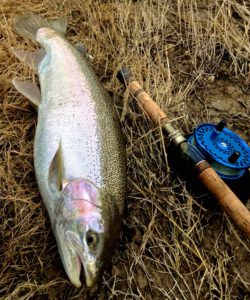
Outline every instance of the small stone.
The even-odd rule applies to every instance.
[[[172,204],[176,203],[175,202],[175,197],[173,195],[169,195],[171,196],[168,196],[168,202],[170,202]]]
[[[210,75],[207,80],[209,81],[207,82],[213,83],[215,80],[215,76],[214,75]]]

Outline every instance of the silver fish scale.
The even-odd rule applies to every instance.
[[[60,34],[48,28],[49,33],[53,31],[53,35],[48,37],[44,34],[45,28],[42,28],[44,36],[40,37],[38,33],[39,40],[46,50],[46,55],[39,67],[39,76],[41,88],[42,99],[39,111],[34,151],[36,175],[41,193],[49,212],[53,209],[53,196],[49,187],[49,168],[61,142],[63,167],[65,179],[71,180],[79,178],[89,179],[99,187],[114,195],[120,209],[122,212],[125,193],[126,176],[126,162],[119,121],[115,117],[115,113],[112,101],[103,89],[85,58]]]

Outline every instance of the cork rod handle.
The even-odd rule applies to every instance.
[[[154,124],[156,126],[162,125],[166,123],[167,123],[167,116],[150,96],[135,79],[129,69],[123,67],[119,72],[118,71],[117,77],[121,83],[122,82],[129,90],[137,100],[144,111],[148,116]]]
[[[136,98],[143,109],[154,124],[156,127],[160,124],[162,125],[163,120],[166,121],[167,117],[165,113],[161,110],[154,100],[150,97],[148,93],[146,93],[137,81],[132,81],[128,83],[128,87],[129,89]]]
[[[199,174],[198,178],[214,198],[219,202],[226,212],[232,219],[239,228],[245,232],[250,240],[250,213],[246,206],[242,203],[234,193],[211,167],[208,167]]]

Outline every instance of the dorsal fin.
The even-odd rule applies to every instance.
[[[52,20],[48,20],[48,22],[50,25],[50,27],[59,32],[63,34],[66,34],[67,26],[67,19],[63,17],[60,18]]]

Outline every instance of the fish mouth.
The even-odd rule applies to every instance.
[[[95,260],[94,259],[89,257],[85,257],[85,260],[83,253],[79,254],[80,253],[76,253],[74,259],[72,256],[71,263],[67,264],[67,263],[63,266],[65,266],[65,270],[71,282],[75,287],[79,288],[81,286],[81,282],[80,278],[81,276],[81,272],[82,270],[85,276],[85,281],[87,288],[91,288],[96,284],[98,276],[98,271]]]
[[[82,265],[80,257],[77,254],[76,258],[76,262],[75,266],[76,268],[73,267],[71,268],[69,270],[65,264],[65,270],[71,282],[75,287],[79,288],[81,285],[81,283],[80,278]]]
[[[92,288],[95,284],[97,280],[98,272],[95,259],[92,257],[88,256],[84,258],[83,255],[78,255],[78,258],[82,267],[83,267],[85,276],[85,281],[86,285],[88,288]]]
[[[95,264],[93,264],[89,263],[87,269],[84,268],[85,275],[85,279],[86,285],[88,288],[92,288],[95,284],[97,280],[97,272]]]
[[[80,241],[77,238],[75,233],[71,231],[67,231],[65,239],[63,238],[64,232],[63,228],[58,227],[58,231],[56,235],[60,254],[65,271],[71,283],[77,288],[81,287],[81,279],[80,281],[81,273],[83,269],[85,276],[85,282],[88,288],[92,288],[96,283],[98,278],[99,270],[96,258],[90,253],[89,249],[87,249],[86,245],[82,245]]]

